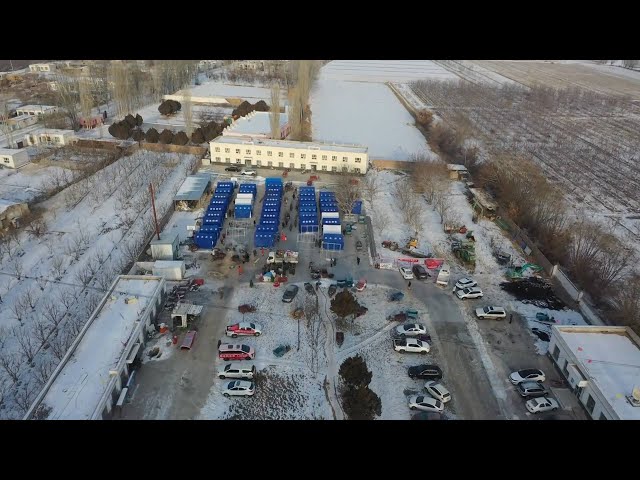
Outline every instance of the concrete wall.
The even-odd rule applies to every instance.
[[[159,152],[167,152],[180,153],[193,154],[197,156],[203,156],[207,151],[206,147],[190,145],[168,145],[157,143],[152,143],[140,142],[140,148],[150,151]]]
[[[6,168],[18,168],[24,165],[29,162],[29,156],[27,151],[23,149],[19,149],[13,150],[4,149],[0,154],[0,165]]]
[[[374,168],[385,170],[392,170],[394,169],[407,171],[411,170],[413,166],[412,162],[394,160],[376,159],[371,159],[370,161]]]

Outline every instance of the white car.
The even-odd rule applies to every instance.
[[[455,289],[457,289],[461,290],[467,288],[476,287],[478,283],[474,280],[466,277],[458,280],[455,285]]]
[[[396,331],[399,335],[414,336],[422,335],[426,334],[426,328],[424,325],[415,323],[416,324],[404,324],[396,327]]]
[[[253,170],[243,170],[240,174],[240,175],[247,176],[256,176],[257,174],[257,172]]]
[[[436,399],[441,401],[442,403],[446,403],[451,400],[451,395],[449,391],[441,384],[434,381],[427,381],[424,388],[430,395]]]
[[[539,413],[558,410],[559,406],[557,401],[551,398],[547,397],[539,397],[528,400],[525,404],[528,411],[534,414]]]
[[[413,410],[416,409],[429,412],[434,412],[441,413],[444,409],[444,405],[441,401],[426,395],[417,395],[409,398],[409,408]]]
[[[477,287],[471,287],[460,290],[456,290],[456,294],[459,299],[474,299],[483,297],[483,293],[481,289]]]
[[[243,365],[239,363],[227,363],[223,368],[218,371],[218,377],[221,379],[229,378],[248,379],[253,379],[256,371],[256,366]]]
[[[510,382],[514,385],[518,385],[520,383],[525,381],[529,381],[544,382],[546,378],[545,373],[538,369],[523,369],[518,371],[511,373],[509,377]]]
[[[500,319],[506,317],[506,313],[505,309],[501,307],[489,306],[484,307],[475,309],[475,313],[477,317],[482,319],[486,318],[491,319]]]
[[[410,268],[406,267],[400,267],[399,270],[401,274],[405,280],[410,280],[414,279],[414,276]]]
[[[430,347],[428,343],[414,338],[408,337],[393,340],[394,349],[402,354],[407,352],[414,353],[426,354],[430,352]]]
[[[254,383],[249,381],[237,380],[228,383],[223,393],[224,396],[250,396],[254,395],[255,391]]]

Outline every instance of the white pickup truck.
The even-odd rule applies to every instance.
[[[284,262],[294,264],[298,264],[298,258],[299,254],[297,251],[285,250],[278,250],[269,252],[267,260],[267,264],[280,264]]]
[[[405,352],[426,354],[430,352],[430,346],[426,342],[413,338],[401,338],[397,339],[393,339],[393,345],[395,350],[401,353],[405,353]]]

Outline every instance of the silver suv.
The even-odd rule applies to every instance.
[[[545,395],[548,393],[542,384],[534,381],[526,381],[518,384],[516,388],[519,394],[523,397],[540,397]]]
[[[249,379],[253,379],[256,371],[256,367],[252,365],[244,365],[237,363],[229,363],[224,366],[218,373],[220,379],[230,378]]]

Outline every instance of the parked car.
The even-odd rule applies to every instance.
[[[243,170],[240,174],[240,175],[247,176],[256,176],[257,174],[257,172],[253,170]]]
[[[441,413],[444,409],[444,404],[440,401],[436,399],[429,396],[423,395],[417,395],[409,398],[409,408],[413,410],[416,409],[428,412],[432,412]]]
[[[219,370],[218,375],[220,379],[230,378],[249,379],[253,379],[256,371],[256,367],[252,365],[244,366],[238,363],[227,363],[223,368]]]
[[[446,403],[451,400],[451,395],[449,391],[441,384],[435,381],[427,381],[425,384],[425,390],[434,398],[441,401],[442,403]]]
[[[467,288],[476,287],[477,286],[477,282],[475,280],[468,278],[465,277],[458,280],[455,285],[455,289],[463,290],[463,289]]]
[[[260,336],[262,328],[260,324],[255,323],[251,322],[241,322],[226,327],[226,335],[236,339],[239,336]]]
[[[219,353],[219,358],[225,360],[249,360],[255,358],[255,352],[253,348],[247,345],[243,344],[221,344],[218,349]]]
[[[255,387],[254,382],[248,381],[239,380],[235,380],[228,383],[224,391],[223,390],[223,395],[227,397],[232,396],[250,396],[254,395],[255,391]]]
[[[404,353],[415,353],[426,354],[430,352],[430,347],[428,343],[422,341],[415,338],[407,337],[397,339],[393,339],[393,344],[394,348],[397,352]]]
[[[401,335],[411,336],[415,336],[422,335],[426,334],[426,328],[423,324],[414,323],[412,324],[406,324],[400,325],[396,328],[396,332]]]
[[[412,271],[407,267],[400,267],[399,270],[404,279],[409,280],[415,279],[414,278]]]
[[[549,397],[539,397],[528,400],[525,404],[528,411],[534,414],[550,411],[554,411],[558,409],[559,405],[557,401]]]
[[[459,299],[474,299],[483,297],[483,293],[481,289],[477,287],[470,287],[472,288],[467,288],[460,290],[456,290],[456,294]]]
[[[425,364],[421,364],[421,365],[409,367],[408,372],[409,377],[413,379],[419,379],[440,380],[443,376],[442,371],[439,366],[435,365]]]
[[[297,285],[288,285],[284,293],[283,294],[282,301],[286,303],[291,303],[293,299],[294,299],[298,292],[299,288]]]
[[[239,172],[241,171],[241,167],[233,165],[227,167],[226,166],[225,171],[237,172]]]
[[[527,381],[544,382],[546,378],[544,372],[538,369],[524,369],[517,371],[510,374],[509,379],[512,384],[516,385],[522,382]]]
[[[506,317],[506,313],[505,309],[501,307],[490,306],[486,306],[481,308],[477,308],[475,311],[476,317],[483,319],[487,318],[488,319],[501,319]]]
[[[415,265],[412,267],[412,271],[415,278],[420,279],[425,279],[429,277],[430,275],[425,268],[421,265]]]
[[[525,381],[516,385],[516,389],[522,397],[539,397],[547,395],[549,392],[545,389],[543,385],[535,381]]]
[[[411,418],[411,420],[430,420],[428,421],[437,420],[445,420],[441,413],[431,412],[421,412],[414,414]]]

